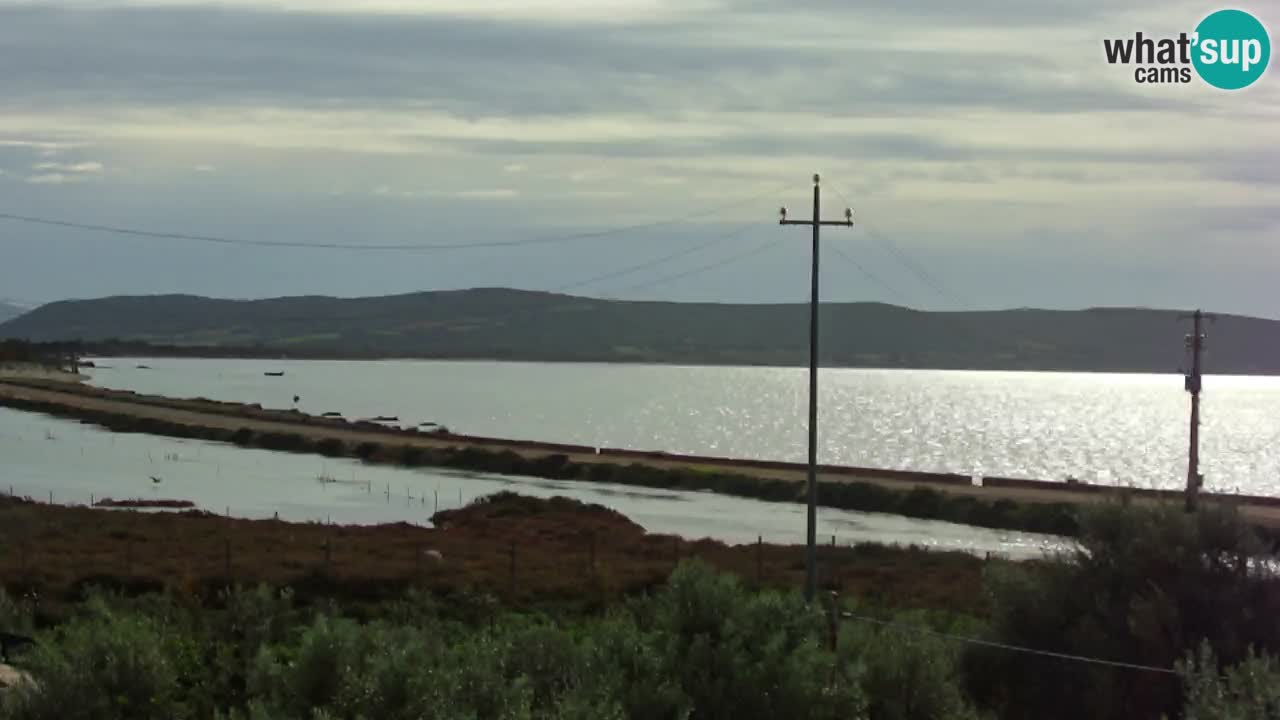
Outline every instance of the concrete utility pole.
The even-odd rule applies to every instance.
[[[1200,414],[1200,395],[1202,387],[1202,354],[1206,338],[1202,330],[1202,321],[1213,317],[1198,310],[1191,314],[1180,316],[1182,320],[1193,319],[1193,332],[1185,337],[1185,344],[1192,356],[1192,366],[1184,381],[1184,389],[1191,394],[1191,404],[1187,480],[1185,507],[1187,513],[1195,512],[1197,506],[1198,493],[1203,483],[1203,476],[1199,471],[1199,436]]]
[[[849,227],[853,226],[851,209],[846,208],[844,221],[822,221],[820,213],[820,175],[814,174],[813,179],[813,212],[811,220],[788,220],[786,207],[781,208],[780,225],[803,225],[812,227],[812,252],[810,316],[808,449],[806,574],[805,595],[806,602],[812,603],[816,594],[816,516],[817,494],[817,415],[818,381],[819,289],[820,227],[824,225]]]

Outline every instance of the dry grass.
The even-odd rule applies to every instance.
[[[291,585],[302,594],[371,601],[397,596],[412,585],[440,593],[489,593],[514,604],[565,602],[602,605],[662,583],[680,558],[696,557],[760,585],[798,587],[803,579],[803,547],[768,545],[727,546],[716,541],[687,542],[671,536],[649,534],[617,513],[569,500],[504,499],[442,516],[439,530],[406,525],[339,526],[230,519],[203,513],[156,513],[55,506],[0,497],[0,581],[12,592],[35,590],[51,600],[73,601],[90,584],[136,592],[169,588],[206,595],[230,583]],[[865,545],[849,548],[820,548],[820,575],[825,586],[894,607],[942,608],[980,614],[984,607],[981,579],[983,561],[965,554]]]

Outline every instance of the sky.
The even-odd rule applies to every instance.
[[[1137,85],[1132,69],[1105,63],[1102,39],[1188,32],[1215,7],[1200,2],[987,0],[890,3],[859,0],[275,0],[207,2],[112,0],[0,2],[0,213],[250,241],[355,245],[464,245],[448,249],[404,251],[265,247],[128,236],[0,219],[0,298],[32,304],[66,298],[178,292],[236,298],[310,294],[353,296],[484,286],[568,291],[602,297],[740,302],[803,302],[809,292],[809,231],[776,224],[779,205],[801,220],[811,215],[812,174],[822,173],[823,216],[836,219],[851,205],[856,227],[823,229],[823,298],[834,301],[875,300],[928,309],[1124,306],[1194,308],[1280,318],[1280,81],[1276,67],[1246,91],[1225,92],[1202,84]],[[1241,4],[1277,35],[1280,1]],[[547,242],[494,247],[533,237]]]

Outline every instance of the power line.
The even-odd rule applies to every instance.
[[[709,216],[756,201],[774,192],[774,187],[754,196],[671,218],[599,230],[510,240],[474,242],[439,243],[367,244],[251,239],[181,232],[157,231],[130,227],[81,222],[47,217],[0,212],[0,220],[57,227],[152,239],[165,239],[227,245],[295,249],[377,251],[437,251],[494,248],[550,244],[606,237],[632,232],[670,226]]]
[[[858,224],[866,234],[881,244],[894,256],[896,260],[910,271],[922,283],[931,289],[934,293],[955,304],[960,305],[971,304],[966,303],[916,261],[910,257],[891,239],[879,232],[869,223],[860,219]],[[851,200],[832,182],[831,187],[847,203],[852,205]]]
[[[936,294],[954,304],[973,308],[975,304],[957,296],[918,263],[905,254],[895,242],[876,231],[865,220],[858,223],[866,233],[886,247],[895,258]],[[1004,347],[1009,338],[998,337],[987,331],[976,321],[957,318],[950,324],[955,330],[987,347]],[[840,197],[849,203],[848,198],[833,182],[831,186]],[[841,255],[838,248],[833,248]],[[851,257],[844,258],[851,261]]]
[[[663,284],[695,275],[716,270],[728,265],[759,254],[776,245],[780,241],[771,238],[764,243],[752,247],[746,251],[729,256],[718,261],[673,274],[629,286],[619,291],[623,293],[636,291]]]
[[[876,619],[843,611],[840,615],[844,618],[891,628],[969,644],[1077,662],[1156,673],[1178,675],[1175,669],[1124,662],[1018,646],[970,637],[935,631],[927,628],[896,622]]]
[[[829,247],[836,255],[859,271],[863,276],[887,292],[896,299],[904,306],[908,306],[908,301],[893,287],[873,273],[837,245],[833,245]]]
[[[696,245],[638,264],[568,284],[556,288],[551,292],[563,292],[599,282],[632,274],[699,251],[740,236],[755,224],[747,223]]]

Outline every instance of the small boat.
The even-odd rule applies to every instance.
[[[263,374],[269,377],[281,377],[285,375],[285,371],[268,371]]]
[[[321,417],[330,418],[341,418],[342,416],[340,412],[329,411],[331,412],[326,412],[321,415]]]
[[[145,365],[137,365],[135,369],[146,370],[152,369],[149,366]]]
[[[373,422],[399,422],[398,417],[394,416],[378,416],[373,418]]]

